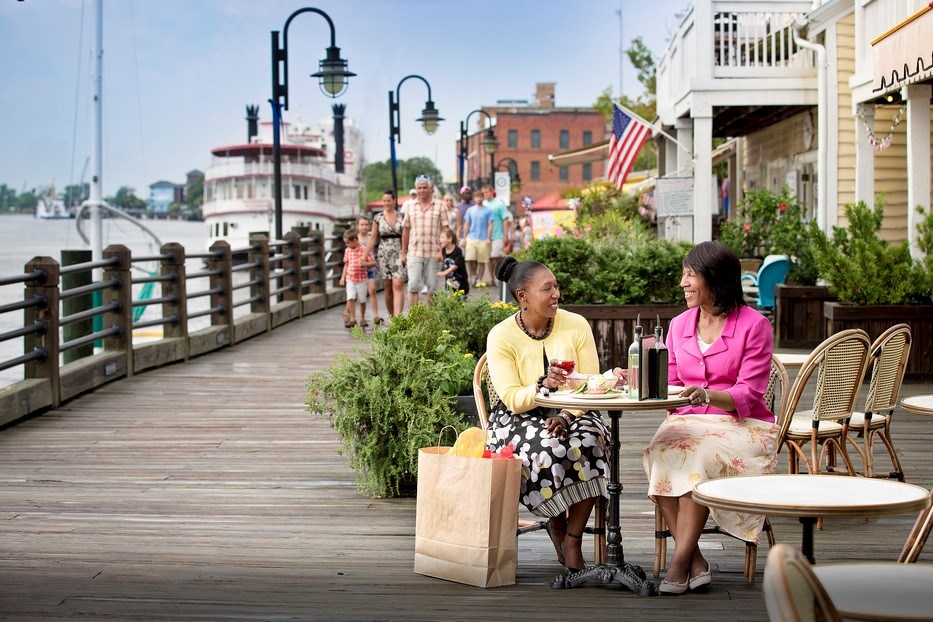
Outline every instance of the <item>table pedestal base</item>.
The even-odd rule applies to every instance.
[[[653,596],[658,594],[655,585],[647,579],[645,572],[641,567],[633,564],[624,563],[620,566],[612,564],[604,564],[596,565],[574,573],[568,571],[556,577],[552,582],[551,587],[555,589],[564,589],[577,587],[593,579],[598,579],[605,585],[615,587],[620,586],[625,587],[639,596]]]

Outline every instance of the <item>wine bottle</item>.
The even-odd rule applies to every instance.
[[[663,332],[660,324],[655,326],[655,342],[656,378],[656,387],[657,385],[656,397],[663,399],[668,399],[668,371],[669,353],[663,340]]]
[[[631,399],[639,399],[640,395],[639,387],[641,382],[640,363],[640,357],[641,343],[643,330],[639,323],[635,325],[634,332],[634,338],[628,352],[628,397]]]

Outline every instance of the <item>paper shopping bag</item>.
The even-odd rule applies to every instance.
[[[448,447],[428,447],[419,450],[414,571],[420,574],[485,588],[514,584],[517,564],[517,534],[518,504],[521,475],[521,461],[517,459],[472,458],[447,455]]]

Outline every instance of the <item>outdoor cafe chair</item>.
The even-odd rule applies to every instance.
[[[933,502],[930,506],[921,511],[914,525],[909,533],[902,550],[898,559],[898,563],[916,563],[933,528]],[[931,490],[931,503],[933,500],[933,490]]]
[[[487,361],[487,356],[484,352],[478,360],[474,370],[473,383],[474,398],[480,424],[483,430],[488,430],[488,419],[490,409],[498,402],[499,398],[491,381]],[[586,527],[585,532],[594,535],[594,560],[596,564],[604,564],[606,544],[605,540],[606,526],[607,503],[605,497],[598,497],[594,510],[595,518],[595,527]],[[531,521],[519,519],[517,530],[518,535],[546,529],[548,523],[547,519]]]
[[[771,369],[767,389],[764,395],[765,402],[770,410],[778,416],[783,410],[783,404],[787,396],[789,383],[788,374],[783,364],[776,356],[772,355]],[[654,576],[658,577],[662,571],[666,569],[668,540],[671,534],[657,504],[655,510],[655,545]],[[702,534],[719,534],[741,540],[745,543],[745,564],[743,573],[748,583],[753,584],[755,580],[757,569],[757,560],[758,544],[752,540],[745,540],[722,530],[718,525],[710,524],[703,529]],[[762,532],[767,534],[769,547],[773,546],[775,542],[771,521],[766,517]]]
[[[802,622],[816,620],[822,620],[826,622],[841,622],[842,618],[822,584],[814,573],[810,563],[799,550],[787,544],[779,543],[770,548],[766,564],[763,585],[763,592],[770,622]]]
[[[848,329],[832,335],[817,346],[802,365],[789,392],[781,417],[782,425],[779,447],[787,445],[789,473],[798,473],[801,460],[810,474],[823,473],[857,475],[846,450],[849,420],[852,415],[867,365],[870,342],[867,334],[862,329]],[[815,374],[817,380],[811,408],[798,410],[807,383]],[[843,465],[837,464],[837,453],[842,459]]]
[[[890,435],[892,414],[897,404],[911,346],[911,330],[907,324],[902,323],[891,327],[879,336],[871,345],[870,358],[872,365],[864,412],[854,412],[849,421],[849,434],[848,439],[860,454],[863,462],[863,476],[906,480]],[[873,452],[875,437],[881,440],[889,454],[893,470],[880,475],[876,474]],[[862,447],[857,441],[862,438]]]

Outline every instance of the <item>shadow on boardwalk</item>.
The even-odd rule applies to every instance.
[[[617,620],[635,616],[642,620],[667,620],[687,614],[691,620],[767,620],[759,583],[748,587],[742,576],[743,546],[733,540],[705,537],[702,541],[714,569],[714,584],[708,593],[644,599],[625,591],[593,586],[565,592],[548,588],[551,578],[560,571],[546,534],[531,534],[521,537],[518,584],[486,591],[413,574],[414,498],[372,500],[361,496],[327,420],[306,413],[303,403],[307,372],[327,367],[335,352],[350,351],[355,343],[342,326],[341,309],[333,308],[227,350],[116,382],[51,412],[0,432],[0,570],[4,583],[0,599],[0,619],[21,621],[70,619],[161,620]],[[646,496],[640,453],[663,414],[648,413],[623,420],[622,472],[623,476],[622,525],[626,559],[650,570],[653,563],[653,513]],[[833,520],[816,536],[817,560],[895,559],[915,517],[907,516],[869,521]],[[933,473],[931,419],[898,413],[895,432],[909,481],[929,487]],[[774,520],[778,540],[799,543],[800,527],[794,520]],[[905,394],[933,392],[929,385],[908,385]],[[763,545],[758,562],[760,572],[768,549]]]

